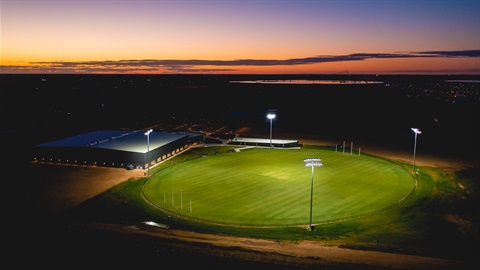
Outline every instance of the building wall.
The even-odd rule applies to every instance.
[[[142,153],[108,149],[95,147],[80,146],[35,146],[33,161],[40,162],[81,165],[116,167],[121,167],[125,168],[131,164],[136,168],[146,169],[149,162],[151,166],[185,150],[194,143],[201,143],[205,140],[203,136],[190,136],[186,135],[179,139],[152,150],[148,154]]]
[[[192,137],[186,136],[172,142],[161,147],[152,150],[146,156],[147,163],[141,166],[144,168],[148,167],[148,161],[151,166],[173,156],[181,152],[186,150],[191,145],[204,142],[204,135],[200,136],[196,136]]]

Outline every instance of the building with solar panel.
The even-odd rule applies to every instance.
[[[144,169],[168,158],[187,149],[194,144],[200,144],[204,142],[205,138],[204,134],[199,133],[177,132],[163,132],[153,131],[147,137],[144,130],[101,130],[62,139],[37,145],[34,148],[34,161],[52,163],[86,165],[114,167],[135,168]]]

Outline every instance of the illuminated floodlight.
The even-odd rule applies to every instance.
[[[270,148],[272,148],[272,122],[273,120],[276,116],[277,115],[273,113],[269,113],[268,115],[267,113],[267,117],[270,121]]]
[[[311,166],[322,166],[321,161],[321,159],[319,158],[306,158],[305,160],[304,158],[305,165],[310,167]]]
[[[411,128],[411,129],[415,134],[414,145],[413,162],[412,169],[412,173],[415,173],[414,168],[415,170],[415,163],[416,151],[417,135],[423,133],[417,128]]]
[[[169,227],[169,226],[165,224],[161,224],[153,221],[143,221],[142,223],[146,225],[162,228],[168,229]]]
[[[417,128],[411,128],[411,130],[415,132],[417,134],[421,134],[422,132]]]
[[[147,137],[147,151],[145,155],[145,164],[147,164],[147,156],[150,150],[149,149],[149,135],[153,130],[151,129],[149,130],[144,133]],[[150,165],[148,161],[148,176],[150,176]]]
[[[304,158],[305,166],[310,167],[312,168],[311,179],[311,183],[310,210],[310,220],[309,224],[310,226],[310,230],[314,231],[315,226],[316,225],[312,224],[312,215],[313,197],[313,193],[314,173],[314,168],[317,167],[323,166],[323,165],[320,158],[306,158],[305,160]]]

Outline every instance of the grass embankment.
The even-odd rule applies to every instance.
[[[316,206],[315,219],[319,224],[313,232],[304,227],[282,226],[272,228],[227,226],[204,223],[180,217],[188,216],[190,211],[186,190],[183,206],[177,213],[161,211],[142,198],[143,186],[158,177],[162,179],[155,188],[160,188],[159,196],[155,199],[163,204],[162,180],[173,181],[172,176],[176,166],[185,170],[189,166],[200,166],[196,162],[206,163],[217,158],[220,162],[220,155],[257,154],[254,149],[241,153],[230,153],[227,148],[200,148],[190,150],[152,169],[153,176],[149,181],[145,178],[127,181],[84,203],[72,211],[70,216],[83,221],[110,222],[129,224],[137,224],[143,221],[150,220],[179,229],[186,229],[201,232],[281,240],[298,241],[307,239],[320,241],[326,245],[339,243],[355,248],[383,250],[455,258],[476,258],[478,251],[478,211],[479,195],[478,170],[462,171],[454,175],[448,174],[437,168],[420,168],[420,172],[417,176],[418,186],[413,195],[403,203],[387,210],[345,221],[321,224],[321,220],[334,220],[335,217],[327,216],[327,210]],[[333,158],[323,153],[322,159],[324,166],[315,168],[315,190],[319,190],[315,195],[318,205],[322,205],[320,197],[326,190],[326,182],[319,181],[321,178],[330,179],[345,168],[331,166],[331,173],[328,168]],[[308,220],[310,177],[311,169],[304,166],[302,159],[320,149],[316,147],[307,147],[306,156],[295,157],[301,170],[293,172],[300,179],[306,179],[306,187],[296,187],[298,192],[305,196],[307,206],[297,218]],[[341,216],[346,217],[388,206],[409,192],[407,188],[397,194],[395,198],[385,204],[385,200],[379,199],[382,203],[371,207],[367,204],[351,202],[343,206],[347,209],[355,208],[355,204],[360,204],[356,211],[345,210]],[[263,181],[288,181],[277,175],[273,176],[274,170],[270,172],[263,172]],[[167,206],[171,201],[171,193],[165,201],[167,211],[180,208],[180,201],[175,202],[176,208]],[[405,164],[396,163],[393,167],[387,166],[389,173],[397,175],[395,167],[410,166]],[[367,169],[374,179],[370,186],[384,178]],[[365,156],[366,161],[373,160],[377,163],[392,162],[374,157]],[[196,212],[199,207],[198,197],[194,197],[192,213]],[[288,215],[280,215],[276,224],[281,224]],[[361,193],[364,200],[378,195]],[[286,165],[279,164],[278,170],[284,173]],[[260,219],[256,218],[243,224],[255,224]],[[180,186],[174,199],[180,200]],[[285,198],[294,191],[290,190],[281,195]],[[353,170],[343,176],[352,175],[359,177]],[[296,205],[294,201],[288,201],[287,205]],[[352,156],[348,156],[341,159],[359,158]],[[166,185],[165,192],[170,190],[171,186]],[[222,180],[227,181],[231,179],[231,175]],[[200,158],[203,154],[207,154],[208,158]],[[336,179],[330,183],[336,183],[342,180]],[[225,223],[238,220],[237,217]],[[343,154],[330,151],[335,155]],[[265,195],[262,191],[259,196]]]

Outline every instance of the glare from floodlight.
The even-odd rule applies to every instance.
[[[276,114],[267,114],[267,118],[270,119],[274,119],[276,116]]]

